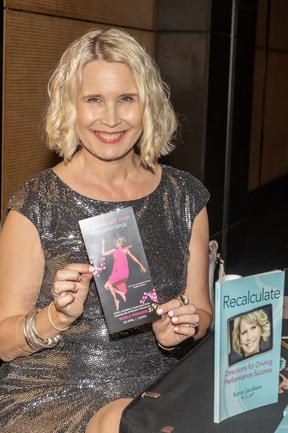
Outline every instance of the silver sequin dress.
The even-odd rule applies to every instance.
[[[97,409],[113,399],[130,396],[135,396],[173,365],[176,361],[162,353],[156,344],[150,325],[127,331],[121,336],[109,337],[96,290],[92,283],[83,315],[66,331],[62,333],[62,342],[54,349],[46,350],[2,364],[0,368],[0,432],[5,433],[83,433],[88,421]],[[164,302],[176,296],[185,288],[190,236],[194,218],[207,203],[209,194],[202,184],[190,174],[163,165],[161,181],[155,191],[144,198],[126,202],[107,202],[90,199],[72,190],[50,169],[45,170],[24,185],[11,199],[8,208],[16,210],[32,221],[38,231],[45,256],[45,270],[43,283],[38,301],[38,308],[47,306],[52,300],[51,287],[55,272],[67,263],[88,261],[78,224],[78,220],[108,212],[120,207],[133,206],[152,276],[160,301]]]

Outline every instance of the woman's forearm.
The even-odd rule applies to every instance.
[[[26,315],[19,315],[3,319],[0,323],[0,359],[5,362],[10,361],[18,357],[27,356],[38,350],[33,348],[28,343],[24,333],[24,323]],[[55,337],[60,331],[55,328],[50,322],[48,314],[48,307],[46,307],[38,312],[36,316],[35,325],[38,335],[45,340],[46,339]],[[62,313],[59,313],[55,308],[53,303],[50,308],[50,319],[52,319],[52,323],[59,328],[63,329],[68,326],[67,320]]]
[[[21,315],[20,316],[16,316],[5,319],[0,322],[0,359],[5,362],[10,361],[20,356],[24,356],[29,354],[29,348],[25,341],[24,333],[20,331],[20,327],[21,321],[23,321],[25,316]],[[27,352],[24,351],[23,348],[21,349],[20,345],[24,347]],[[18,338],[18,344],[16,343]],[[18,330],[18,335],[16,334]],[[30,351],[32,353],[31,348]]]

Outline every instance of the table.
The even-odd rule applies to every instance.
[[[213,376],[214,364],[214,337],[210,335],[204,339],[192,349],[192,351],[181,360],[174,370],[173,376],[170,371],[165,377],[166,389],[168,380],[170,386],[168,392],[173,392],[173,388],[182,390],[176,398],[180,403],[177,408],[177,400],[173,409],[166,410],[162,407],[165,400],[149,398],[137,398],[125,411],[122,419],[120,433],[159,433],[163,432],[174,433],[274,433],[283,417],[283,410],[288,403],[288,391],[280,394],[278,403],[273,404],[252,410],[227,419],[218,424],[213,423],[214,380]],[[148,390],[164,393],[164,381],[160,380]],[[175,426],[181,418],[181,427],[170,430],[164,426]],[[147,423],[149,427],[143,429],[138,426]],[[186,372],[187,381],[183,382],[183,372]],[[191,385],[196,390],[191,393]],[[179,380],[184,384],[179,387]]]

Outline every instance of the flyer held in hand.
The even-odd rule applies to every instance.
[[[94,277],[108,328],[111,334],[115,333],[159,319],[156,310],[158,303],[157,293],[153,285],[146,257],[139,232],[133,209],[132,207],[126,207],[104,214],[79,221],[80,227],[90,262],[95,267]]]

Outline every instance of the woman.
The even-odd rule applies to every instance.
[[[115,248],[107,251],[105,249],[105,242],[103,238],[102,243],[102,256],[106,256],[113,255],[113,264],[112,271],[107,281],[104,286],[108,290],[110,291],[114,301],[116,311],[118,311],[120,302],[116,295],[119,294],[125,303],[126,301],[127,288],[126,281],[128,279],[129,273],[128,256],[136,263],[139,265],[141,272],[146,272],[145,268],[135,256],[130,252],[131,245],[126,246],[126,240],[123,236],[115,240]]]
[[[262,308],[258,310],[246,313],[234,319],[232,337],[232,347],[238,358],[238,360],[248,357],[270,348],[270,344],[269,340],[271,332],[270,322],[266,313]]]
[[[205,206],[209,196],[205,188],[192,175],[158,164],[156,159],[172,150],[170,142],[176,126],[175,116],[168,99],[167,91],[153,62],[144,50],[131,36],[119,30],[93,31],[74,42],[65,52],[49,83],[50,102],[46,125],[50,148],[55,150],[65,159],[53,168],[45,170],[24,185],[10,200],[8,213],[0,238],[0,357],[4,362],[1,370],[0,429],[2,433],[26,431],[39,433],[82,432],[113,433],[118,431],[121,412],[128,402],[174,364],[175,360],[164,353],[188,338],[202,338],[211,322],[211,311],[208,294],[208,224]],[[115,339],[109,336],[97,294],[91,279],[94,268],[90,266],[78,226],[78,220],[127,206],[133,206],[154,283],[161,303],[157,309],[160,319],[151,326],[143,326]]]

